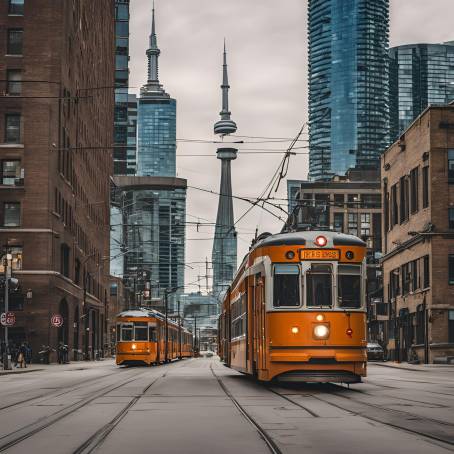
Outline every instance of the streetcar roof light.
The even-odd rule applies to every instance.
[[[315,244],[320,247],[323,247],[327,245],[328,241],[326,237],[321,235],[315,239]]]

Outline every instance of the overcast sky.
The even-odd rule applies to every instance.
[[[293,138],[307,119],[307,1],[303,0],[171,0],[156,0],[156,11],[158,43],[161,50],[160,65],[160,80],[166,90],[178,101],[177,124],[177,138],[182,139],[197,139],[214,140],[213,123],[218,120],[221,103],[222,49],[224,36],[227,41],[230,86],[230,106],[233,119],[237,122],[239,135],[284,138]],[[453,0],[391,0],[390,46],[419,42],[441,42],[454,40],[454,32],[452,24]],[[188,185],[219,191],[220,163],[216,158],[216,144],[194,144],[179,142],[177,153],[178,176],[188,180]],[[234,195],[255,198],[260,194],[275,172],[282,157],[278,154],[244,154],[231,164]],[[146,52],[151,22],[151,0],[131,0],[130,84],[136,93],[146,80],[147,64]],[[187,268],[186,284],[193,282],[206,273],[204,265],[195,263],[210,259],[214,228],[187,226],[186,262],[194,269]],[[239,263],[247,251],[255,230],[276,232],[280,230],[282,222],[256,207],[238,225],[238,259]],[[192,189],[188,189],[187,221],[215,222],[217,208],[217,196]],[[307,175],[308,159],[305,148],[301,148],[298,155],[292,157],[288,178],[305,179]],[[284,149],[289,143],[260,144],[240,144],[238,149]],[[246,202],[234,200],[236,219],[250,206]],[[284,181],[275,197],[286,198],[286,185]],[[191,154],[207,154],[211,157],[183,157]],[[196,291],[197,287],[192,286],[186,290]],[[303,147],[307,144],[301,141],[298,147]]]

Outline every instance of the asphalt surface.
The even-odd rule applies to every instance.
[[[163,366],[147,368],[118,368],[111,361],[45,367],[32,373],[0,375],[0,452],[17,453],[31,452],[36,453],[189,453],[337,453],[442,453],[454,451],[454,367],[436,367],[411,370],[386,367],[379,364],[369,364],[369,377],[363,383],[349,387],[336,385],[263,385],[223,366],[218,360],[201,358],[182,361]]]

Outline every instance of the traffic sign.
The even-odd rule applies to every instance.
[[[2,313],[0,317],[0,322],[2,326],[14,326],[16,322],[15,314],[12,312],[8,312],[6,313]]]
[[[63,317],[59,314],[53,314],[51,318],[51,325],[55,327],[59,327],[63,326],[64,320],[63,322]]]

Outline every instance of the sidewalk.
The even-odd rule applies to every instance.
[[[63,364],[53,363],[48,365],[46,364],[32,364],[27,366],[27,368],[14,368],[11,370],[3,370],[3,368],[0,368],[0,376],[19,374],[47,371],[56,369],[64,371],[81,370],[91,369],[97,367],[115,366],[115,358],[107,358],[102,360],[96,361],[74,361],[68,364]]]
[[[435,369],[450,369],[448,368],[454,369],[454,364],[411,364],[403,362],[404,363],[399,363],[391,361],[385,362],[374,362],[372,361],[368,364],[377,366],[386,367],[404,370],[426,372],[431,371]]]

